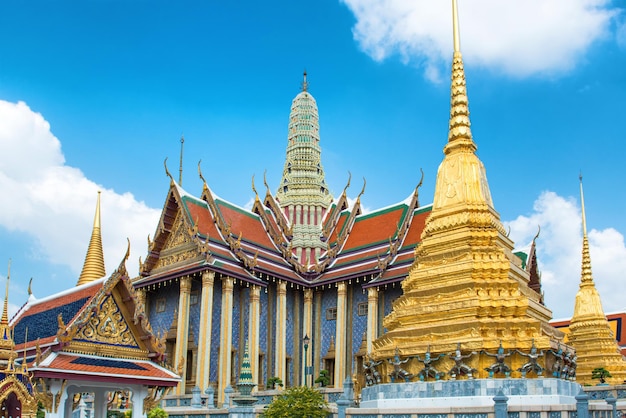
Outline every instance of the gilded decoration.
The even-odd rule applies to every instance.
[[[128,346],[139,347],[117,304],[110,295],[101,303],[100,308],[91,318],[87,324],[77,333],[76,339],[104,343]]]

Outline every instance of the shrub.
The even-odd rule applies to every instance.
[[[147,417],[148,418],[168,418],[168,413],[160,407],[155,407],[148,412]]]
[[[261,417],[268,418],[326,418],[328,414],[328,404],[321,393],[314,388],[303,386],[293,387],[286,390],[279,396],[274,398],[263,413]]]

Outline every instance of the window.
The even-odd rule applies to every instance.
[[[357,308],[357,312],[358,316],[367,316],[368,312],[368,304],[364,302],[365,303],[359,303]]]
[[[199,296],[198,291],[192,291],[190,294],[190,305],[196,305],[198,302],[198,298]]]
[[[337,318],[337,308],[335,307],[331,307],[333,308],[328,308],[326,312],[326,319],[329,320],[336,320]]]
[[[164,312],[166,307],[166,302],[165,298],[161,298],[156,300],[156,312],[161,313],[159,312]]]

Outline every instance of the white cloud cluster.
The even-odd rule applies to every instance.
[[[59,140],[52,134],[49,124],[42,115],[33,111],[24,102],[14,103],[0,100],[0,148],[0,188],[5,196],[11,196],[11,203],[0,205],[0,225],[9,230],[28,234],[34,241],[33,256],[52,263],[70,266],[76,277],[67,278],[67,286],[74,286],[82,267],[94,220],[97,192],[101,189],[101,212],[103,243],[107,274],[113,273],[126,251],[126,238],[130,238],[134,260],[145,253],[146,236],[154,231],[160,212],[138,201],[129,193],[119,194],[87,179],[79,169],[66,165]],[[138,263],[129,261],[127,266],[130,273],[137,273]]]
[[[462,51],[467,62],[517,77],[554,74],[570,70],[594,42],[608,36],[612,20],[618,13],[618,9],[611,7],[611,0],[527,0],[523,1],[503,0],[459,0],[459,5]],[[356,18],[353,34],[360,47],[375,60],[380,61],[397,54],[406,62],[422,65],[425,69],[426,78],[439,82],[443,63],[450,60],[452,48],[451,1],[411,0],[341,0],[353,13]]]
[[[520,216],[507,224],[511,229],[511,238],[520,247],[530,242],[537,232],[537,227],[541,226],[541,232],[537,241],[538,261],[542,276],[542,283],[547,306],[553,311],[555,318],[563,318],[571,316],[574,308],[575,296],[578,290],[581,276],[582,236],[581,210],[574,199],[566,199],[552,192],[547,191],[542,193],[534,204],[533,213],[528,216]],[[623,278],[623,273],[626,269],[626,247],[624,243],[624,236],[612,227],[601,231],[591,229],[588,234],[594,282],[601,296],[603,307],[606,313],[624,309],[626,305],[623,298],[626,287]]]

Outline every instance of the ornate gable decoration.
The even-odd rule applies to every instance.
[[[197,246],[192,240],[190,233],[190,229],[186,224],[184,218],[185,217],[181,210],[179,210],[173,223],[173,227],[169,237],[165,243],[163,248],[160,252],[159,259],[155,266],[155,270],[164,267],[168,266],[192,259],[198,256]]]
[[[110,295],[103,300],[98,309],[85,325],[76,334],[75,341],[80,341],[96,343],[103,343],[140,349],[138,344],[112,295]]]

